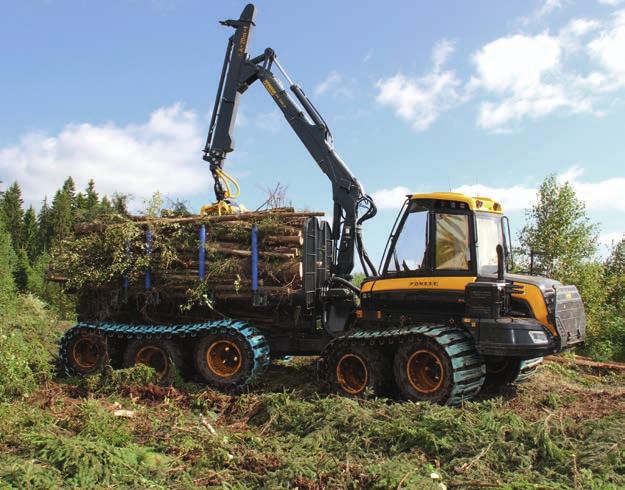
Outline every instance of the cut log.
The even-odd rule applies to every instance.
[[[562,364],[573,364],[581,366],[602,369],[612,370],[625,371],[625,363],[609,362],[602,362],[596,361],[580,356],[576,355],[572,357],[552,356],[545,357],[546,362],[552,362]]]

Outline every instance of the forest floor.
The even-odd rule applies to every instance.
[[[152,384],[154,373],[145,367],[106,372],[93,378],[75,379],[49,378],[28,394],[0,402],[0,488],[199,488],[416,488],[420,489],[467,488],[625,488],[625,375],[554,363],[545,363],[530,381],[481,394],[477,400],[458,408],[384,400],[356,401],[324,392],[317,382],[314,358],[274,362],[258,385],[244,394],[226,395],[195,384],[180,382],[169,388]]]

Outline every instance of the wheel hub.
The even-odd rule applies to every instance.
[[[207,365],[212,372],[221,377],[229,377],[233,376],[240,371],[242,364],[242,356],[239,347],[233,342],[229,340],[218,340],[211,344],[207,351],[206,356]]]
[[[168,355],[159,347],[150,345],[142,348],[137,352],[135,359],[135,364],[143,364],[152,368],[155,370],[159,378],[162,378],[167,372],[169,365]]]
[[[410,357],[406,365],[407,377],[410,384],[417,391],[426,394],[430,394],[437,391],[443,383],[444,377],[444,367],[442,361],[435,353],[425,349],[421,349],[414,352]]]
[[[72,356],[76,365],[81,369],[86,370],[94,368],[96,366],[100,356],[100,348],[97,342],[88,337],[83,337],[75,342],[72,349]]]
[[[337,364],[336,371],[336,376],[339,383],[343,390],[353,395],[359,394],[366,388],[368,381],[368,370],[365,361],[359,356],[349,352],[341,357]]]

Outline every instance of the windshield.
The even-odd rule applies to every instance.
[[[477,214],[477,249],[478,275],[497,273],[497,257],[496,248],[498,244],[505,248],[501,217],[497,215],[481,214]]]

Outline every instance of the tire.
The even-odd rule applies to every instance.
[[[109,356],[106,336],[90,331],[79,331],[67,341],[66,348],[66,361],[69,369],[67,373],[82,376],[92,375],[100,372],[109,361]]]
[[[247,384],[254,374],[255,361],[253,349],[242,334],[234,330],[208,334],[201,338],[194,350],[194,363],[197,372],[208,385],[221,390],[231,390]]]
[[[169,384],[174,381],[176,370],[181,370],[183,362],[179,347],[174,343],[170,341],[162,339],[138,339],[130,342],[125,349],[123,357],[123,366],[127,368],[141,363],[154,368],[157,374],[159,382],[165,384]]]
[[[393,370],[397,388],[402,397],[411,401],[427,401],[437,403],[446,403],[450,397],[454,386],[453,379],[453,369],[450,357],[442,346],[432,339],[425,336],[421,336],[400,346],[395,353]]]
[[[367,398],[381,395],[386,387],[387,373],[388,369],[382,353],[373,347],[363,346],[347,346],[334,348],[327,360],[327,377],[333,391],[350,398]]]

